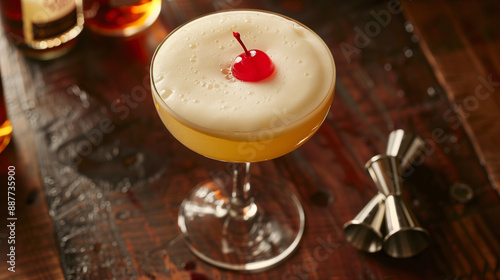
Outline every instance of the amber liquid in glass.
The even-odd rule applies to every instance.
[[[143,30],[152,24],[157,18],[160,12],[161,6],[161,0],[84,0],[84,13],[87,26],[92,30],[103,35],[118,36],[131,36]]]
[[[0,152],[2,152],[11,140],[12,127],[7,115],[6,108],[5,100],[3,95],[3,91],[1,81],[0,82]]]

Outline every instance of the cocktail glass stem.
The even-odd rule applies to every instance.
[[[253,204],[253,199],[249,196],[250,190],[250,163],[230,163],[233,177],[232,184],[231,207],[235,210],[243,210]]]
[[[224,235],[249,235],[255,229],[256,223],[259,219],[260,213],[258,208],[251,193],[252,191],[250,183],[250,163],[230,163],[232,175],[232,190],[228,205],[229,207],[223,231]]]

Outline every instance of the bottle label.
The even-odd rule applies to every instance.
[[[40,40],[56,36],[71,28],[76,25],[77,22],[76,17],[76,11],[74,8],[70,13],[63,17],[54,21],[47,23],[40,24],[38,23],[33,23],[33,35],[35,40]]]
[[[76,0],[21,0],[21,6],[23,17],[23,30],[26,43],[30,44],[36,41],[52,38],[67,31],[76,25],[77,21]]]

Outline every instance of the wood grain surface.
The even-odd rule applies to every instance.
[[[84,30],[74,50],[63,57],[46,62],[28,60],[6,40],[9,35],[0,30],[0,70],[10,118],[14,125],[13,141],[1,155],[0,178],[4,183],[6,166],[15,165],[19,181],[16,190],[16,273],[7,270],[7,228],[0,229],[0,279],[318,279],[500,279],[500,248],[499,150],[495,147],[499,134],[496,119],[500,113],[497,91],[499,77],[499,4],[493,1],[307,1],[179,0],[163,1],[162,12],[157,22],[146,31],[131,38],[109,38]],[[306,212],[306,232],[298,251],[281,265],[263,273],[243,274],[217,269],[200,261],[185,247],[177,225],[178,208],[183,198],[200,182],[227,175],[227,166],[196,154],[184,147],[169,134],[156,114],[149,91],[149,65],[153,51],[166,34],[187,20],[211,11],[232,8],[258,8],[282,13],[303,22],[317,32],[332,49],[338,71],[335,98],[329,115],[315,136],[291,154],[251,166],[253,177],[296,193]],[[384,152],[388,134],[395,129],[402,129],[417,134],[425,141],[424,156],[405,172],[403,197],[421,223],[430,233],[429,247],[419,255],[405,259],[395,259],[382,252],[370,254],[356,250],[345,238],[342,225],[353,218],[377,191],[363,166],[373,156]],[[466,186],[474,195],[465,202],[450,193],[456,186]],[[6,207],[2,207],[0,219],[3,226],[7,216]],[[7,201],[6,192],[1,191],[0,200]]]
[[[498,120],[500,116],[500,57],[498,51],[500,47],[500,32],[494,27],[500,25],[500,19],[497,15],[500,10],[500,4],[496,1],[436,1],[434,9],[428,9],[427,1],[404,1],[407,18],[414,24],[416,33],[422,38],[421,46],[440,83],[453,103],[452,108],[457,114],[459,119],[448,118],[454,127],[463,126],[473,140],[476,152],[487,169],[495,188],[499,191],[500,177],[500,167],[498,163],[500,158],[500,151],[497,144],[500,139],[500,124]]]

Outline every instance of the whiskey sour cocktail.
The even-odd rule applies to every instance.
[[[156,106],[161,118],[171,133],[186,146],[198,153],[214,159],[235,162],[251,162],[271,159],[285,154],[295,149],[316,131],[326,115],[333,98],[335,70],[332,56],[324,42],[315,34],[296,22],[277,15],[255,11],[231,11],[212,14],[192,21],[174,32],[163,42],[156,53],[151,72]],[[232,32],[238,32],[247,48],[260,50],[267,54],[275,66],[274,72],[266,79],[256,82],[239,80],[232,75],[231,65],[235,58],[244,51],[242,47],[233,36]]]
[[[304,212],[298,200],[290,191],[253,181],[250,189],[249,168],[251,163],[275,158],[295,150],[315,133],[328,113],[333,98],[335,82],[335,64],[329,49],[319,36],[297,21],[274,13],[255,10],[232,10],[207,15],[191,21],[172,31],[157,48],[151,64],[152,94],[158,114],[172,135],[190,149],[206,157],[231,163],[230,175],[234,180],[217,180],[197,186],[181,205],[178,224],[191,251],[205,261],[222,268],[243,271],[260,271],[271,267],[283,260],[297,247],[304,230]],[[220,186],[223,181],[231,181],[232,186]]]

